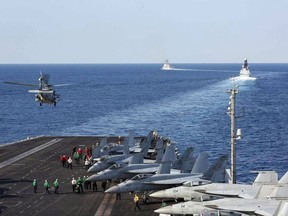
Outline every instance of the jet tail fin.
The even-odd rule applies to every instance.
[[[100,148],[103,148],[107,143],[107,137],[103,137],[100,142]]]
[[[158,138],[157,140],[155,149],[158,149],[163,148],[164,143],[162,138]]]
[[[275,200],[273,199],[278,200],[282,200],[287,199],[288,189],[288,187],[282,186],[278,186],[276,187],[275,187],[269,196],[266,196],[269,198]]]
[[[128,145],[129,147],[134,146],[135,146],[135,134],[134,130],[129,130],[128,141]]]
[[[149,133],[142,143],[140,143],[141,151],[141,153],[145,154],[144,155],[144,157],[147,156],[149,149],[154,138],[154,134],[157,132],[154,131],[150,131]]]
[[[127,138],[126,136],[124,139],[123,148],[123,154],[126,155],[130,154],[130,152],[129,147],[134,146],[135,146],[135,137],[134,139],[135,134],[134,130],[129,130],[129,134]]]
[[[161,138],[157,140],[155,149],[156,149],[157,154],[156,157],[156,163],[160,163],[164,154],[163,142],[163,138],[162,140]]]
[[[228,156],[226,155],[221,155],[208,170],[203,174],[203,178],[207,180],[210,180],[214,182],[225,182],[226,176],[225,170],[226,168]]]
[[[172,165],[172,168],[175,169],[181,169],[183,166],[184,162],[188,160],[190,156],[194,149],[193,147],[189,147],[185,149],[185,150]],[[187,164],[186,167],[188,164],[187,162]]]
[[[258,174],[255,179],[253,183],[253,185],[258,185],[273,184],[277,184],[278,178],[278,174],[274,171],[252,171],[252,173],[258,173]]]
[[[288,215],[288,201],[282,201],[279,206],[276,213],[273,215],[285,216],[283,215]]]
[[[157,152],[155,163],[160,163],[162,159],[164,153],[164,149],[158,149]]]
[[[171,161],[164,161],[166,162],[161,162],[159,167],[156,173],[157,174],[170,174],[171,166]]]
[[[192,158],[188,158],[187,160],[183,161],[181,169],[181,173],[191,173],[191,172],[196,160],[193,156]]]
[[[102,156],[101,152],[101,148],[103,148],[107,143],[107,137],[103,137],[100,142],[100,144],[96,143],[98,144],[95,146],[93,146],[92,151],[92,159],[99,158]]]
[[[164,154],[161,161],[163,162],[168,161],[174,162],[177,158],[176,157],[175,149],[176,147],[175,143],[171,143],[171,144],[167,146]]]
[[[101,157],[101,150],[100,146],[92,146],[92,159],[99,158]]]
[[[208,153],[204,152],[200,152],[198,156],[191,172],[192,173],[202,173],[206,172],[209,168],[209,164]]]
[[[124,139],[123,148],[123,155],[129,155],[130,154],[129,147],[129,138],[125,137]]]
[[[288,184],[288,170],[278,182],[280,184]]]
[[[138,154],[133,154],[131,158],[130,156],[129,163],[130,164],[142,164],[144,161],[144,155],[141,153],[136,153]]]

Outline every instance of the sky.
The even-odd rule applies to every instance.
[[[191,0],[24,0],[0,0],[0,64],[61,63],[163,63],[167,58],[172,63],[241,63],[245,57],[252,63],[287,63],[288,41],[288,0],[282,0]]]

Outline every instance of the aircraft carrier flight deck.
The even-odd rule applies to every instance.
[[[101,182],[97,182],[97,192],[90,189],[86,190],[82,193],[73,193],[72,188],[71,181],[73,177],[75,178],[92,175],[86,172],[83,160],[77,166],[73,159],[73,170],[62,166],[60,159],[60,155],[71,155],[73,146],[82,147],[80,148],[90,147],[100,142],[101,137],[72,136],[70,137],[41,137],[29,139],[6,145],[0,145],[0,215],[28,215],[55,216],[59,215],[63,216],[80,215],[94,215],[98,216],[103,215],[128,215],[158,215],[153,211],[161,206],[161,200],[154,200],[148,204],[144,204],[140,202],[141,210],[134,211],[133,195],[128,193],[122,194],[120,200],[116,199],[116,194],[105,194],[101,186]],[[49,195],[45,193],[44,182],[46,179],[52,185],[56,178],[59,182],[59,194],[55,194],[51,190]],[[32,183],[35,178],[38,182],[37,193],[34,193]],[[120,137],[108,137],[108,142],[118,142]],[[109,182],[106,189],[110,187]]]

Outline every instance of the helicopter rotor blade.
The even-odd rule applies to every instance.
[[[16,82],[14,82],[7,81],[3,83],[8,84],[19,85],[26,86],[39,86],[35,84],[22,83]]]
[[[73,85],[73,83],[69,83],[65,84],[60,84],[52,85],[50,86],[55,87],[68,86]]]
[[[55,92],[52,90],[28,90],[29,93],[34,93],[38,94],[41,93],[48,94],[52,94]]]

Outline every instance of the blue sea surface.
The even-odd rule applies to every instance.
[[[242,139],[236,142],[237,154],[237,181],[246,182],[252,181],[255,176],[248,173],[252,170],[274,170],[278,172],[280,177],[287,171],[288,153],[288,95],[288,64],[251,64],[250,69],[256,80],[238,81],[233,81],[232,77],[238,76],[242,64],[178,64],[172,65],[180,70],[166,71],[160,71],[161,64],[61,64],[9,65],[0,65],[0,144],[8,143],[34,136],[47,135],[127,135],[129,130],[134,130],[137,135],[147,135],[150,130],[156,129],[160,135],[168,137],[176,143],[180,153],[188,146],[195,146],[195,154],[202,151],[207,151],[210,155],[211,163],[221,154],[230,154],[230,117],[226,114],[230,96],[226,91],[239,84],[238,92],[236,97],[237,127],[242,129]],[[4,81],[9,81],[38,84],[39,71],[50,74],[50,84],[68,84],[54,88],[62,96],[56,107],[48,105],[39,106],[34,100],[34,95],[27,92],[32,87],[3,84]]]

